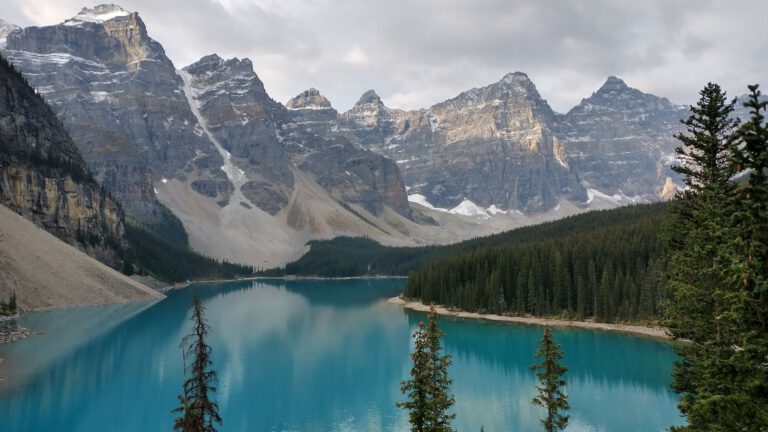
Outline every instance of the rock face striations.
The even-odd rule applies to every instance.
[[[668,167],[685,109],[656,96],[645,94],[612,77],[599,90],[565,115],[553,112],[526,74],[517,71],[486,87],[472,89],[426,109],[408,111],[388,108],[373,90],[365,92],[351,110],[340,114],[319,91],[311,87],[283,105],[270,97],[249,59],[222,59],[214,53],[178,71],[159,43],[150,38],[140,16],[112,4],[83,9],[78,15],[55,26],[19,28],[0,21],[0,48],[51,106],[69,133],[97,181],[120,202],[130,216],[151,225],[166,217],[161,202],[183,221],[192,248],[215,257],[262,266],[276,265],[299,255],[307,240],[344,235],[364,235],[391,244],[423,244],[454,241],[590,209],[610,207],[638,200],[653,201],[673,195],[677,187]]]
[[[609,197],[619,203],[631,201],[653,201],[667,198],[674,193],[676,176],[668,167],[674,162],[675,134],[681,131],[680,119],[688,115],[687,108],[629,87],[620,79],[612,77],[595,93],[564,115],[554,113],[525,74],[516,72],[489,86],[470,90],[426,110],[404,111],[387,108],[375,92],[367,91],[352,109],[340,116],[345,126],[369,148],[397,160],[411,194],[417,194],[436,207],[450,208],[467,199],[482,207],[536,213],[555,207],[560,199],[589,206],[596,192]]]
[[[433,206],[451,208],[467,199],[485,208],[492,206],[503,209],[515,209],[527,212],[542,212],[555,206],[561,198],[577,202],[586,201],[586,194],[570,167],[566,155],[566,150],[553,129],[555,115],[525,73],[516,72],[506,75],[501,81],[486,87],[469,90],[452,99],[435,105],[427,110],[405,111],[387,109],[373,91],[365,92],[353,109],[342,116],[347,127],[367,146],[398,161],[411,193],[423,195]]]
[[[116,263],[115,248],[123,245],[124,229],[119,206],[91,179],[84,161],[63,126],[40,96],[25,83],[21,75],[4,58],[0,57],[0,202],[66,242],[78,245],[105,262]]]
[[[654,96],[629,87],[622,80],[610,76],[600,89],[564,115],[558,118],[557,133],[566,144],[569,162],[588,187],[611,194],[623,194],[629,196],[638,196],[651,201],[660,198],[668,178],[676,176],[668,168],[673,161],[674,148],[680,144],[673,136],[682,130],[680,120],[688,115],[687,107],[675,105],[666,99]]]
[[[282,233],[299,241],[339,234],[362,234],[346,219],[365,220],[385,214],[387,207],[407,220],[411,214],[401,175],[395,163],[362,147],[355,136],[340,130],[335,109],[315,90],[306,92],[286,107],[270,98],[248,59],[222,59],[214,54],[177,71],[159,43],[150,38],[139,15],[110,4],[83,9],[78,15],[55,26],[20,28],[3,23],[0,27],[1,49],[52,107],[75,142],[96,179],[121,203],[127,214],[148,225],[159,224],[166,215],[159,201],[169,205],[183,220],[198,249],[224,259],[237,260],[238,250],[229,247],[205,249],[222,231],[242,229],[255,233],[260,229],[301,231],[297,234]],[[332,214],[308,214],[307,204],[291,204],[304,195],[297,194],[297,175],[317,199],[331,202]],[[210,222],[204,228],[193,223],[200,218]],[[264,217],[273,217],[280,228],[272,226]],[[252,241],[261,241],[266,234],[253,234]]]
[[[377,216],[386,205],[407,218],[410,211],[403,183],[395,164],[382,156],[364,149],[352,135],[340,131],[336,112],[328,100],[315,89],[306,90],[284,106],[270,98],[248,59],[222,59],[216,55],[209,55],[182,70],[192,95],[192,102],[213,138],[224,150],[224,157],[232,161],[238,172],[242,172],[242,184],[238,187],[248,201],[271,215],[276,215],[288,205],[294,186],[294,170],[310,173],[316,182],[338,200],[345,203],[358,205]]]
[[[218,158],[210,143],[203,137],[181,89],[182,82],[160,44],[150,38],[140,17],[113,5],[103,5],[93,8],[85,8],[76,16],[58,25],[11,30],[6,36],[5,53],[31,83],[46,99],[63,122],[95,176],[122,204],[128,214],[150,224],[161,214],[153,190],[153,181],[182,175],[188,161],[203,154]]]

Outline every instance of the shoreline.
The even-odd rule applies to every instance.
[[[508,316],[493,314],[484,314],[461,311],[454,311],[440,305],[435,305],[436,312],[440,315],[468,319],[477,319],[498,322],[531,325],[578,328],[618,332],[672,341],[672,338],[665,328],[644,326],[567,320],[549,318],[527,317]],[[386,300],[391,304],[398,305],[406,309],[422,312],[428,312],[431,307],[418,301],[405,300],[397,296]]]
[[[228,279],[202,280],[196,280],[169,284],[167,290],[179,289],[194,284],[223,283],[230,282],[250,281],[259,280],[284,280],[288,281],[299,280],[347,280],[370,279],[407,279],[407,276],[395,275],[383,275],[361,276],[333,277],[311,276],[303,276],[287,275],[285,276],[253,276],[240,278]]]

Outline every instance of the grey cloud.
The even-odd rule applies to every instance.
[[[753,38],[745,29],[759,25],[768,12],[768,2],[741,0],[723,2],[716,0],[651,0],[639,2],[608,0],[323,0],[123,0],[123,7],[138,11],[147,23],[151,35],[162,43],[179,68],[208,53],[250,58],[273,98],[284,101],[312,85],[322,91],[340,111],[349,108],[366,89],[374,88],[385,100],[411,108],[431,105],[469,88],[481,86],[499,80],[505,73],[518,70],[528,73],[556,110],[565,111],[596,90],[608,75],[618,75],[641,90],[665,96],[678,103],[693,103],[701,86],[709,80],[719,81],[735,94],[743,92],[746,84],[768,76],[768,63],[763,61],[768,43]],[[0,0],[15,6],[2,8],[20,10],[23,3],[60,11],[64,5],[71,5],[71,16],[82,6],[75,0]],[[344,58],[354,49],[364,52],[365,62],[344,62]],[[15,11],[8,16],[10,22],[20,15]]]

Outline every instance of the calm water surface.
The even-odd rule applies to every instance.
[[[189,331],[189,297],[194,289],[203,301],[212,331],[210,340],[219,377],[218,401],[224,422],[221,431],[408,431],[406,414],[393,405],[402,398],[398,383],[409,374],[410,335],[424,315],[387,304],[386,299],[400,292],[404,280],[346,280],[338,281],[262,281],[199,285],[171,292],[167,299],[156,303],[83,308],[33,313],[21,319],[21,324],[44,333],[12,345],[0,346],[0,375],[8,378],[0,384],[0,431],[170,431],[183,375],[180,339]],[[676,410],[676,398],[669,390],[669,375],[674,356],[670,346],[650,339],[596,331],[561,329],[554,332],[566,355],[572,420],[567,431],[660,431],[681,421]],[[486,431],[539,431],[540,409],[531,406],[536,378],[529,369],[542,328],[441,318],[447,352],[453,356],[452,376],[457,431],[478,431],[483,424]]]

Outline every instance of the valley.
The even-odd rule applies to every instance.
[[[511,73],[489,86],[473,89],[426,109],[406,111],[387,107],[373,90],[365,93],[351,110],[339,114],[318,90],[310,89],[284,104],[271,99],[250,59],[223,59],[213,53],[182,69],[173,64],[137,13],[109,5],[88,9],[60,24],[28,29],[5,25],[3,51],[60,116],[95,177],[120,203],[129,216],[151,227],[168,216],[160,206],[166,206],[183,223],[193,249],[215,258],[262,268],[281,266],[303,255],[308,240],[363,235],[392,246],[445,244],[596,209],[668,199],[681,184],[667,166],[673,161],[674,135],[686,109],[632,88],[613,76],[601,88],[564,115],[553,111],[524,72]]]

